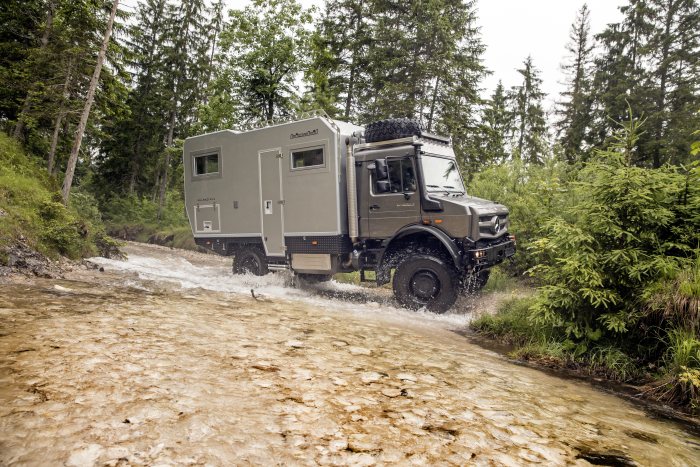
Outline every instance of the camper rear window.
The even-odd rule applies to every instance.
[[[291,155],[293,169],[298,169],[322,166],[324,165],[324,157],[323,148],[316,148],[314,149],[308,149],[297,151],[293,151]]]
[[[194,156],[194,163],[195,175],[201,175],[219,173],[219,154],[206,154],[208,155]]]

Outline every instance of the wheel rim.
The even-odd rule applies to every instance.
[[[250,256],[243,259],[241,266],[241,270],[245,273],[251,273],[256,274],[260,269],[258,261],[254,256]]]
[[[423,303],[424,303],[436,297],[440,291],[440,282],[437,276],[434,272],[427,270],[422,270],[415,273],[411,279],[410,284],[411,293],[416,299]]]

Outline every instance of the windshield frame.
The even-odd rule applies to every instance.
[[[462,177],[460,167],[456,158],[448,156],[429,153],[421,154],[421,171],[423,175],[424,183],[426,192],[431,193],[462,193],[466,195],[466,186]],[[441,185],[439,188],[429,187],[427,177],[425,159],[427,158],[435,158],[448,160],[454,162],[457,174],[461,183],[462,189],[453,188],[451,189]]]

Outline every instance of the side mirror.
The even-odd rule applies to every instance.
[[[388,171],[387,166],[386,159],[376,159],[375,162],[375,180],[381,181],[382,180],[388,180]]]
[[[387,180],[379,180],[375,182],[375,192],[379,194],[380,193],[388,193],[390,190],[390,182]]]

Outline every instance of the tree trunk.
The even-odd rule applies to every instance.
[[[46,26],[43,32],[40,42],[40,50],[45,49],[48,44],[50,35],[52,28],[55,10],[55,0],[50,0],[47,6],[47,13]],[[31,89],[27,93],[20,113],[17,118],[17,122],[12,136],[17,139],[20,139],[24,130],[24,120],[27,113],[29,112],[31,103]]]
[[[354,88],[356,77],[356,73],[358,65],[356,63],[357,59],[358,49],[356,42],[354,42],[353,47],[349,81],[348,82],[348,88],[345,109],[345,119],[349,120],[350,118],[354,96]],[[359,35],[362,24],[362,16],[363,2],[360,2],[359,7],[355,31],[355,40]]]
[[[668,0],[668,8],[665,19],[661,61],[658,72],[660,76],[660,87],[658,92],[657,105],[657,111],[659,115],[656,126],[653,159],[653,167],[658,169],[661,165],[661,146],[663,138],[663,119],[665,111],[666,101],[667,85],[669,70],[668,58],[672,39],[671,34],[671,27],[676,5],[674,4],[674,0]]]
[[[114,0],[107,25],[101,48],[99,52],[94,72],[90,83],[86,100],[76,132],[74,141],[66,169],[65,177],[62,189],[63,202],[67,206],[69,201],[69,197],[78,156],[90,112],[93,102],[102,67],[106,54],[112,32],[114,20],[117,12],[119,0]]]
[[[66,113],[65,104],[69,97],[69,88],[71,79],[73,64],[73,56],[69,60],[66,76],[62,91],[60,105],[58,113],[56,117],[51,143],[50,150],[48,156],[47,169],[49,174],[51,174],[53,170],[55,162],[55,156],[63,118],[65,118]]]
[[[165,149],[166,153],[163,169],[160,178],[160,184],[158,192],[158,208],[157,219],[160,220],[162,216],[162,211],[165,203],[165,199],[168,179],[168,172],[170,164],[170,149],[172,145],[174,137],[174,128],[176,121],[176,115],[175,106],[177,105],[175,101],[173,106],[173,110],[171,111],[169,129],[166,138],[166,145]]]

